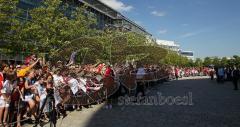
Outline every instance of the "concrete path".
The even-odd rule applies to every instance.
[[[195,78],[186,78],[153,86],[147,90],[147,96],[139,102],[133,103],[126,100],[130,98],[119,98],[119,103],[115,103],[112,109],[106,109],[104,104],[93,106],[93,108],[85,109],[80,112],[72,112],[63,120],[58,121],[57,127],[240,127],[240,91],[234,91],[232,83],[228,82],[224,84],[218,84],[214,81],[210,81],[207,77],[197,77]]]

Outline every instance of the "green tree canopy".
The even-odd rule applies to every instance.
[[[225,57],[223,57],[220,62],[221,65],[224,66],[228,66],[228,62],[229,60]]]
[[[195,63],[194,62],[195,66],[200,67],[204,66],[203,65],[203,62],[201,58],[196,58]]]
[[[64,61],[68,60],[72,52],[78,52],[77,55],[77,62],[79,62],[83,64],[92,63],[96,63],[97,60],[103,60],[103,46],[96,38],[92,37],[82,37],[77,39],[76,39],[70,42],[69,42],[59,49],[57,51],[53,57],[53,59],[60,60],[64,60]]]
[[[169,50],[167,53],[166,57],[160,62],[163,64],[171,65],[180,66],[189,66],[189,62],[188,58],[185,58],[187,57],[182,56],[176,52],[172,51]]]
[[[72,40],[81,37],[89,36],[94,33],[94,29],[90,29],[90,26],[95,23],[95,19],[89,14],[85,14],[85,7],[73,7],[65,2],[63,2],[60,0],[45,0],[40,6],[31,10],[30,13],[31,21],[24,24],[23,29],[21,33],[21,39],[26,42],[30,45],[27,47],[31,47],[35,52],[39,51],[40,52],[49,52],[51,56],[55,55],[56,51]]]
[[[20,22],[15,18],[18,14],[17,9],[18,0],[0,0],[0,38],[1,48],[0,50],[8,52],[13,52],[17,50],[18,50],[19,46],[18,39],[16,38],[18,33],[18,30],[20,26]]]
[[[207,67],[208,66],[212,65],[213,63],[212,59],[209,57],[205,57],[203,63],[203,65]]]

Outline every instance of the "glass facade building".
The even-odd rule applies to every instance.
[[[192,51],[180,51],[180,53],[181,55],[186,57],[190,59],[194,59],[194,52]]]
[[[151,34],[147,32],[144,28],[140,26],[124,16],[119,12],[115,10],[103,3],[98,0],[64,0],[69,3],[70,7],[74,7],[83,5],[87,5],[88,7],[87,9],[89,13],[90,13],[96,17],[97,23],[96,28],[102,30],[109,26],[117,28],[121,30],[131,31],[148,36],[152,36]],[[18,17],[23,20],[27,20],[30,18],[29,15],[29,10],[40,5],[42,1],[43,0],[20,0],[19,3],[18,7],[23,13]]]

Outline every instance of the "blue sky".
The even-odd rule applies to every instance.
[[[175,41],[181,45],[182,50],[190,50],[194,51],[196,57],[217,56],[231,56],[235,54],[240,55],[240,0],[101,0],[115,9],[121,12],[132,20],[136,22],[143,27],[157,38],[163,40],[170,40]]]

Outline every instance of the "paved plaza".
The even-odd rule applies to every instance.
[[[58,121],[57,127],[240,127],[240,91],[234,91],[233,87],[231,82],[227,82],[223,84],[219,84],[205,77],[197,78],[187,78],[176,81],[167,82],[162,84],[155,85],[148,89],[146,97],[155,96],[159,96],[159,92],[162,96],[169,97],[169,96],[176,97],[182,97],[187,96],[192,98],[188,98],[189,104],[187,105],[166,104],[146,105],[124,105],[117,103],[113,104],[113,109],[106,109],[104,104],[98,105],[93,106],[93,108],[85,109],[79,112],[70,112],[68,116],[64,119]]]

